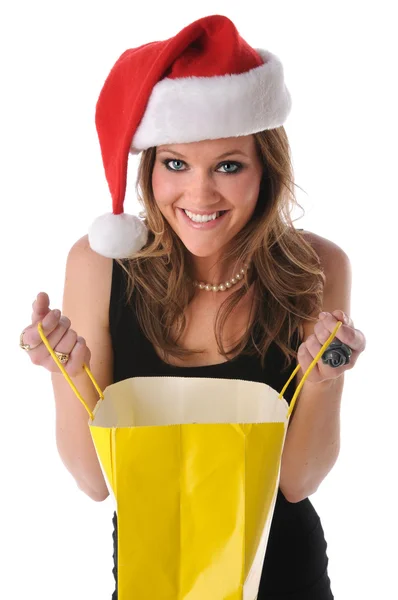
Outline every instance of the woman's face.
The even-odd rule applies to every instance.
[[[249,221],[255,209],[258,197],[263,168],[255,146],[254,135],[240,137],[201,141],[193,143],[165,145],[157,147],[155,163],[152,178],[154,196],[160,211],[181,240],[189,252],[198,257],[205,257],[217,255]],[[211,216],[211,220],[204,222],[205,215]]]

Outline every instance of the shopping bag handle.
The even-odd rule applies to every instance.
[[[293,410],[298,396],[306,380],[314,367],[334,338],[343,323],[340,320],[336,325],[333,331],[329,337],[311,363],[305,372],[296,390],[290,403],[289,409],[287,413],[287,417],[289,417]],[[294,370],[286,383],[279,394],[279,398],[281,399],[290,382],[295,376],[301,367],[299,363]]]
[[[51,347],[43,331],[42,324],[40,321],[37,326],[40,337],[47,349],[71,387],[77,397],[83,405],[88,413],[92,421],[94,417],[92,412],[77,389],[67,372]],[[318,361],[335,336],[342,324],[339,320],[333,331],[307,369],[295,392],[291,401],[287,415],[288,418],[293,410],[298,396],[307,378]],[[87,365],[83,364],[83,368],[90,378],[100,397],[103,401],[104,397],[101,389]],[[301,367],[299,363],[290,376],[288,380],[282,389],[278,397],[281,399],[290,382],[295,376]]]
[[[44,344],[66,379],[77,397],[83,405],[88,413],[92,421],[94,417],[92,412],[86,403],[74,384],[69,375],[51,347],[43,331],[42,324],[43,323],[39,322],[37,328],[40,336]],[[101,399],[105,399],[103,393],[101,389],[87,365],[83,364],[83,368],[89,376]]]

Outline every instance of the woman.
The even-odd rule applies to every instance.
[[[308,497],[316,491],[337,460],[339,449],[339,414],[345,371],[353,367],[365,346],[365,338],[349,318],[351,277],[349,258],[336,244],[315,234],[294,228],[289,211],[295,203],[289,147],[283,124],[291,108],[280,61],[269,52],[253,50],[240,36],[228,18],[214,15],[191,24],[173,38],[124,52],[110,72],[97,103],[96,121],[107,179],[113,200],[113,213],[96,219],[87,235],[75,243],[68,254],[62,313],[50,310],[48,294],[40,293],[33,305],[32,324],[23,331],[20,342],[34,363],[51,370],[56,403],[57,446],[64,463],[82,491],[98,502],[109,495],[91,438],[86,413],[41,342],[36,325],[41,320],[45,334],[92,411],[98,399],[81,365],[88,364],[101,388],[130,377],[168,375],[241,379],[263,382],[280,391],[298,362],[302,368],[285,396],[289,402],[303,374],[339,321],[343,322],[336,337],[352,350],[348,363],[335,367],[320,360],[305,383],[290,421],[282,459],[279,489],[260,586],[258,599],[323,600],[333,598],[327,568],[326,542],[321,522]],[[137,185],[144,210],[144,220],[123,214],[128,154],[142,152]],[[117,560],[117,519],[114,513],[114,556]]]

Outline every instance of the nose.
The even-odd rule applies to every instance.
[[[184,193],[184,198],[188,208],[192,209],[193,208],[199,209],[204,211],[211,210],[213,206],[219,204],[220,196],[213,179],[210,175],[202,172],[198,173],[187,182],[187,187]]]

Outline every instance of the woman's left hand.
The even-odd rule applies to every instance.
[[[366,344],[366,340],[364,334],[359,330],[354,328],[353,320],[341,310],[336,310],[331,313],[320,313],[319,318],[314,327],[314,333],[307,338],[300,346],[298,350],[297,359],[300,364],[303,373],[305,372],[333,331],[338,321],[343,323],[336,334],[335,338],[347,345],[352,350],[352,354],[348,363],[336,368],[323,363],[321,357],[305,381],[317,383],[338,378],[346,371],[353,368],[360,354],[364,351]]]

